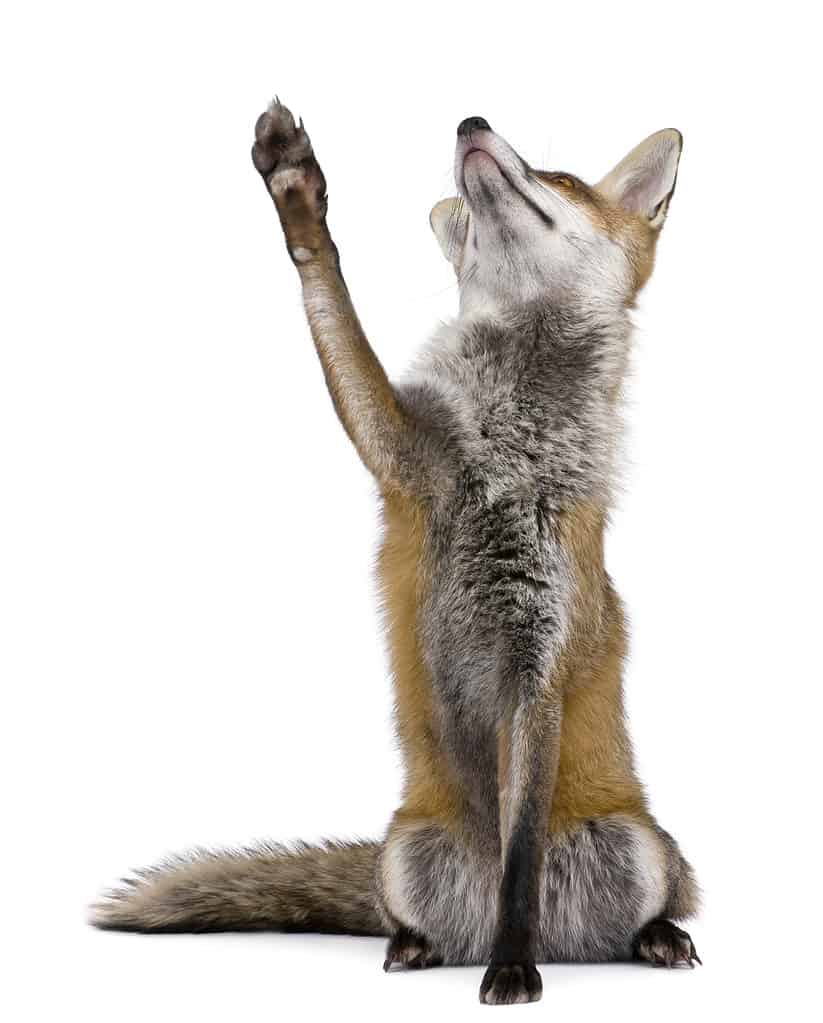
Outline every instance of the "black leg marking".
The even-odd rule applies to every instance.
[[[499,919],[491,960],[480,988],[480,1001],[485,1004],[512,1004],[539,1000],[542,993],[542,981],[535,965],[535,950],[537,930],[539,925],[539,879],[542,866],[538,809],[533,797],[528,796],[511,840],[501,885]]]

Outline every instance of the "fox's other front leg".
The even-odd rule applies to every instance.
[[[541,916],[540,894],[548,834],[548,823],[558,759],[561,706],[559,694],[536,680],[527,680],[500,728],[498,759],[501,846],[503,857],[503,871],[498,904],[498,915],[489,966],[481,984],[480,1001],[486,1004],[508,1004],[537,1001],[542,995],[542,982],[535,963]]]
[[[338,416],[362,459],[385,490],[408,490],[414,486],[414,427],[363,332],[340,270],[338,253],[326,223],[326,182],[302,122],[296,123],[289,110],[276,100],[256,122],[252,159],[276,205],[289,252],[302,280],[304,304],[311,331]]]

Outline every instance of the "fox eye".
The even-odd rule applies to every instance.
[[[573,189],[575,186],[575,182],[569,177],[561,174],[553,176],[550,183]]]

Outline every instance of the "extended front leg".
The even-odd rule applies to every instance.
[[[540,1000],[543,984],[535,964],[541,912],[540,897],[550,810],[558,759],[561,704],[559,694],[546,684],[522,688],[514,705],[501,724],[499,738],[499,755],[500,824],[503,873],[498,906],[498,917],[490,963],[481,985],[480,1000],[486,1004],[510,1004]]]
[[[289,110],[276,100],[257,121],[252,159],[276,205],[291,258],[297,267],[302,281],[304,304],[311,330],[337,414],[362,459],[385,490],[408,490],[412,484],[414,469],[414,427],[363,332],[340,271],[338,253],[326,224],[326,183],[302,123],[296,124]]]

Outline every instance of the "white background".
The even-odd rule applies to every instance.
[[[390,733],[390,691],[370,569],[378,531],[373,488],[334,417],[302,314],[297,283],[271,205],[248,157],[254,119],[275,91],[304,116],[330,184],[330,221],[362,320],[389,371],[397,373],[435,323],[455,309],[456,289],[427,226],[430,205],[450,191],[454,127],[465,115],[482,114],[532,162],[595,180],[650,131],[675,125],[686,147],[655,276],[642,299],[629,405],[629,465],[608,545],[608,563],[631,614],[633,638],[626,683],[632,731],[654,810],[696,866],[705,891],[705,914],[690,927],[706,966],[688,973],[619,965],[544,967],[544,998],[531,1015],[621,1019],[810,1018],[819,880],[820,578],[820,134],[818,57],[809,4],[756,5],[558,4],[321,5],[267,4],[19,4],[6,7],[0,32],[2,352],[0,379],[0,552],[3,838],[1,1011],[5,1019],[187,1020],[340,1018],[406,1020],[476,1012],[480,969],[383,976],[380,940],[275,935],[148,938],[95,932],[84,924],[85,904],[126,870],[196,844],[380,834],[399,795],[399,768]]]

